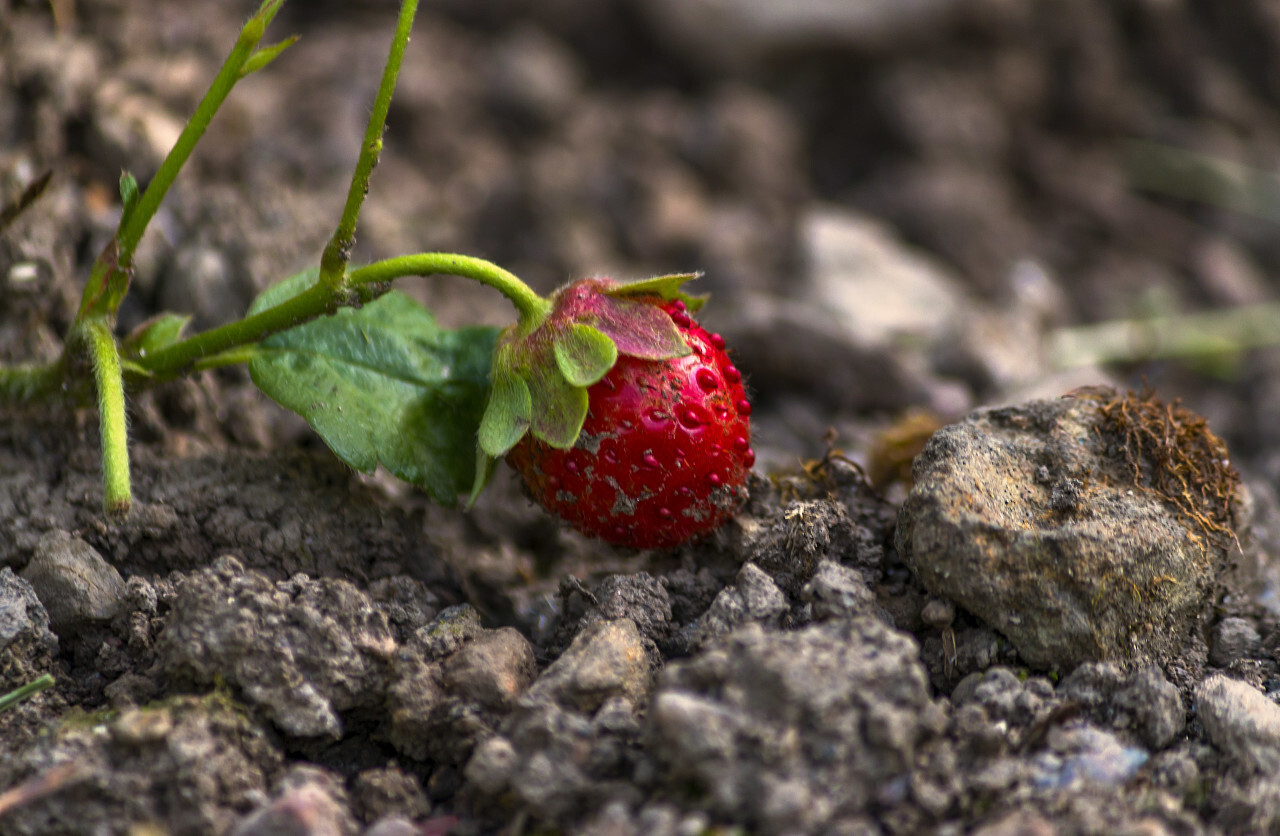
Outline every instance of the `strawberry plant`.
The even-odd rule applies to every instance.
[[[481,259],[450,253],[418,253],[354,267],[350,262],[357,222],[382,145],[385,121],[417,5],[404,0],[340,220],[315,267],[272,285],[255,300],[243,319],[187,336],[185,315],[162,313],[121,338],[116,333],[117,313],[129,289],[137,245],[171,185],[220,106],[239,80],[268,66],[297,39],[260,43],[284,0],[265,0],[249,21],[184,131],[144,190],[128,172],[121,177],[122,214],[116,233],[93,265],[61,355],[51,363],[0,367],[0,404],[96,403],[100,418],[104,506],[108,514],[126,514],[132,504],[125,414],[127,394],[197,371],[246,362],[253,382],[269,397],[301,415],[342,461],[366,474],[380,465],[446,504],[478,495],[504,456],[521,473],[533,498],[587,534],[634,547],[670,547],[717,527],[741,505],[752,461],[748,404],[740,375],[725,353],[723,341],[691,319],[701,302],[680,289],[692,273],[626,282],[596,278],[571,283],[545,300],[505,269]],[[398,278],[445,273],[482,282],[506,295],[518,312],[517,322],[503,332],[490,328],[442,329],[426,309],[391,286]],[[0,217],[0,228],[39,194],[39,182]]]

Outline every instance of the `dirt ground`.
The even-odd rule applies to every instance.
[[[756,471],[743,515],[705,540],[672,552],[624,552],[577,536],[533,506],[504,471],[472,511],[442,508],[384,474],[353,474],[296,418],[256,392],[243,369],[221,370],[135,394],[129,412],[136,508],[125,521],[102,516],[95,415],[35,409],[0,411],[0,695],[48,672],[58,684],[0,717],[1,833],[474,834],[490,833],[1171,834],[1280,832],[1280,422],[1280,352],[1264,349],[1098,367],[1064,364],[1054,336],[1084,323],[1250,305],[1274,299],[1280,244],[1267,175],[1247,175],[1257,213],[1236,212],[1237,192],[1192,201],[1198,169],[1154,163],[1168,147],[1267,173],[1280,158],[1280,16],[1269,1],[936,0],[927,3],[437,0],[420,9],[358,237],[357,262],[422,251],[459,251],[499,262],[545,293],[570,277],[704,270],[705,324],[725,335],[752,389]],[[898,529],[910,459],[931,431],[980,407],[1055,397],[1091,383],[1150,389],[1208,418],[1244,483],[1229,542],[1174,530],[1189,562],[1175,613],[1160,595],[1091,586],[1067,656],[1055,655],[1056,610],[1030,617],[1039,589],[994,577],[977,605],[919,566],[923,547]],[[56,357],[93,258],[116,229],[120,170],[151,176],[231,45],[250,4],[0,0],[0,200],[51,169],[47,193],[0,237],[0,360]],[[161,310],[188,312],[199,329],[239,317],[262,287],[315,263],[339,212],[397,12],[395,2],[289,2],[270,31],[301,42],[233,92],[151,226],[120,321],[122,333]],[[1036,406],[991,420],[1033,439],[1025,485],[1064,528],[1120,454],[1106,443],[1071,453],[1071,472],[1054,473],[1052,407]],[[403,281],[446,325],[507,323],[510,306],[494,292],[453,277]],[[1157,642],[1119,636],[1099,608]],[[1159,534],[1168,504],[1135,512]],[[1037,618],[1035,653],[1016,638]]]

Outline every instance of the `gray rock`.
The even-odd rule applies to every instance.
[[[449,707],[456,704],[444,691],[439,681],[439,666],[427,664],[420,656],[408,654],[397,661],[394,668],[393,680],[386,693],[386,731],[384,738],[399,752],[417,760],[425,760],[433,756],[445,761],[456,737],[449,733]],[[471,729],[472,733],[481,729]]]
[[[22,573],[44,605],[54,632],[64,637],[71,636],[88,626],[108,622],[120,611],[125,594],[125,583],[119,572],[113,567],[89,544],[63,531],[56,530],[48,533],[41,538],[30,561]]]
[[[1120,689],[1125,676],[1124,670],[1120,665],[1110,662],[1092,662],[1079,665],[1062,679],[1058,687],[1059,695],[1076,702],[1091,711],[1107,707],[1112,704],[1114,694]]]
[[[748,624],[710,645],[698,657],[671,665],[663,671],[649,711],[649,738],[662,783],[683,796],[693,787],[712,816],[730,816],[755,833],[820,832],[827,822],[868,809],[881,785],[911,769],[918,747],[945,723],[941,709],[930,700],[926,677],[914,641],[872,617],[862,616],[848,620],[832,621],[787,633],[766,631],[759,624]]]
[[[943,629],[952,625],[955,617],[955,605],[943,599],[931,598],[921,610],[921,620],[927,625],[936,629]]]
[[[1280,707],[1255,688],[1246,683],[1220,675],[1214,675],[1205,680],[1195,691],[1196,708],[1209,741],[1233,762],[1265,775],[1275,775],[1280,769]]]
[[[1089,659],[1166,659],[1182,647],[1208,597],[1217,549],[1206,558],[1205,541],[1154,494],[1135,487],[1122,453],[1107,455],[1097,400],[1063,399],[981,411],[936,433],[914,464],[915,485],[900,511],[897,539],[899,553],[933,594],[953,600],[1009,638],[1026,661],[1038,667],[1069,669]],[[1078,501],[1067,502],[1065,485],[1080,486]]]
[[[417,777],[395,765],[390,765],[361,770],[350,784],[353,811],[364,821],[396,819],[413,820],[424,818],[431,813],[431,802],[427,797],[421,782]]]
[[[234,558],[220,558],[212,568],[191,574],[178,589],[168,621],[156,642],[157,665],[164,674],[205,684],[225,682],[239,689],[247,701],[261,708],[284,733],[299,737],[340,737],[342,728],[338,712],[359,708],[381,707],[390,661],[398,649],[384,613],[374,607],[365,594],[346,581],[329,579],[312,580],[303,575],[276,584],[259,572],[244,569]]]
[[[538,671],[533,647],[523,635],[512,628],[483,629],[473,608],[466,606],[447,608],[430,624],[419,630],[393,661],[384,709],[385,725],[378,735],[401,753],[417,760],[432,760],[461,767],[471,757],[475,746],[493,734],[504,717],[527,692]]]
[[[1169,745],[1185,730],[1186,714],[1178,688],[1166,678],[1158,666],[1148,665],[1128,676],[1114,697],[1117,710],[1129,717],[1129,723],[1142,743],[1153,751],[1162,749]]]
[[[862,614],[875,614],[878,610],[875,596],[859,571],[830,560],[821,560],[813,576],[802,590],[802,599],[812,604],[814,619],[819,620],[846,618]]]
[[[1216,624],[1213,631],[1209,659],[1210,663],[1218,667],[1226,667],[1238,659],[1256,658],[1261,651],[1261,637],[1250,620],[1238,617],[1226,617]]]
[[[1109,732],[1089,725],[1064,727],[1056,726],[1049,731],[1046,750],[1035,756],[1032,763],[1035,784],[1041,787],[1064,790],[1084,785],[1103,786],[1119,786],[1127,782],[1148,759],[1149,754],[1140,748],[1126,745],[1120,738]]]
[[[871,346],[904,342],[915,345],[936,343],[970,307],[962,285],[954,276],[920,252],[907,249],[881,222],[847,210],[827,209],[812,211],[801,220],[802,253],[807,273],[806,290],[812,303],[833,314],[857,341]]]
[[[441,683],[446,691],[488,708],[508,709],[533,681],[537,673],[537,666],[533,647],[525,637],[515,629],[507,627],[482,633],[446,660],[442,666]]]
[[[173,265],[162,274],[157,282],[160,304],[167,310],[194,312],[196,327],[207,327],[239,317],[253,299],[254,291],[253,283],[241,258],[236,257],[235,249],[205,244],[178,248]]]
[[[27,684],[53,669],[54,658],[59,651],[59,639],[49,628],[49,617],[30,584],[13,573],[8,566],[0,569],[0,694]]]
[[[665,585],[645,571],[630,575],[611,575],[603,579],[590,593],[590,608],[579,620],[575,627],[577,632],[597,622],[627,619],[633,622],[642,635],[657,644],[664,642],[671,632],[672,609],[670,595]],[[562,581],[562,596],[566,588]]]
[[[502,725],[500,734],[479,744],[465,771],[474,792],[485,801],[476,808],[495,821],[508,821],[515,810],[539,819],[560,820],[593,809],[610,800],[631,804],[639,801],[639,790],[631,783],[602,780],[602,776],[627,775],[633,768],[634,755],[640,728],[633,703],[623,698],[613,698],[600,707],[594,719],[546,698],[538,699],[531,690]],[[619,714],[628,714],[628,722],[619,723]]]
[[[745,563],[742,567],[733,585],[722,590],[716,597],[709,608],[692,627],[690,645],[696,648],[744,623],[755,622],[775,626],[788,608],[787,597],[774,582],[772,578],[752,563]]]
[[[477,611],[468,603],[447,608],[442,611],[429,623],[415,632],[412,643],[428,660],[440,659],[454,653],[483,630]]]
[[[937,396],[937,381],[906,363],[892,347],[866,343],[856,338],[834,315],[813,303],[762,293],[741,293],[719,314],[717,328],[735,349],[735,363],[752,370],[752,379],[768,391],[801,392],[835,408],[854,410],[896,410],[924,403],[954,412],[955,404]],[[805,334],[805,339],[796,339],[795,334]]]
[[[495,736],[485,740],[476,747],[465,769],[465,775],[475,790],[485,795],[498,796],[507,791],[510,781],[520,763],[520,756],[509,739],[501,736]]]
[[[871,529],[872,520],[853,517],[879,505],[880,500],[865,500],[859,491],[867,489],[859,473],[856,485],[845,482],[851,475],[842,463],[828,467],[825,473],[839,493],[812,499],[799,499],[784,503],[780,509],[770,504],[770,515],[745,523],[747,534],[743,550],[748,561],[762,568],[784,592],[793,597],[802,596],[804,587],[824,559],[874,572],[883,561],[884,531]]]
[[[565,653],[548,667],[528,691],[525,699],[530,703],[548,701],[582,712],[593,712],[610,698],[622,696],[634,704],[640,703],[648,691],[656,655],[630,620],[600,621],[580,633]]]
[[[29,582],[15,575],[9,567],[2,567],[0,571],[0,652],[4,652],[16,643],[32,642],[44,648],[47,653],[56,653],[58,646],[58,637],[49,630],[50,618]]]
[[[244,818],[231,832],[231,836],[355,836],[356,825],[347,805],[346,794],[339,779],[318,767],[307,765],[300,765],[292,768],[284,778],[276,798]]]
[[[538,28],[518,28],[495,45],[491,59],[486,65],[489,95],[496,106],[539,127],[549,125],[562,116],[578,95],[582,76],[581,68],[576,65],[574,55],[559,42],[549,37]]]
[[[1059,696],[1079,704],[1095,722],[1120,730],[1129,730],[1146,747],[1157,750],[1167,747],[1185,728],[1185,711],[1179,691],[1166,677],[1158,666],[1148,665],[1131,671],[1113,663],[1083,663],[1062,680],[1058,689]]]

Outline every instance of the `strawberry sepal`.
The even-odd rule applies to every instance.
[[[666,301],[681,300],[690,312],[697,312],[705,303],[709,297],[705,295],[693,295],[685,293],[681,288],[687,282],[701,277],[703,272],[694,272],[658,276],[627,282],[621,282],[604,292],[611,296],[618,297],[655,295]]]
[[[476,480],[471,497],[472,503],[492,475],[494,462],[509,453],[527,434],[557,450],[570,450],[577,442],[589,410],[588,388],[603,379],[623,356],[658,361],[687,357],[691,351],[674,319],[661,305],[679,299],[689,310],[696,310],[703,301],[680,291],[682,284],[702,274],[686,273],[625,282],[602,278],[582,279],[562,287],[551,296],[549,311],[537,318],[524,318],[501,335],[491,365],[489,398],[478,430]]]

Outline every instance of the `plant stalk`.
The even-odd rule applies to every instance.
[[[54,686],[56,681],[51,674],[44,674],[38,678],[5,694],[0,696],[0,712],[35,694]]]
[[[190,119],[138,201],[124,216],[113,242],[96,260],[82,297],[77,322],[95,315],[114,316],[127,291],[134,253],[143,234],[177,176],[215,115],[235,85],[243,76],[242,70],[265,33],[266,26],[278,10],[283,0],[266,0],[255,14],[244,26],[235,45]]]
[[[346,269],[354,246],[357,221],[364,200],[368,192],[371,175],[380,155],[386,119],[416,12],[417,0],[402,0],[397,25],[367,127],[342,214],[338,224],[322,255],[320,267],[320,284],[337,288],[346,276]]]
[[[104,508],[108,514],[119,515],[127,513],[131,505],[126,409],[121,365],[116,342],[106,321],[100,317],[81,324],[86,348],[91,358],[98,399],[103,468]]]
[[[335,311],[349,301],[350,292],[318,282],[301,294],[248,318],[206,331],[143,357],[130,357],[131,364],[148,371],[157,382],[170,379],[203,363],[222,365],[215,357]],[[380,285],[402,277],[444,274],[473,279],[502,292],[516,307],[522,322],[544,316],[550,309],[550,302],[540,297],[514,274],[484,259],[449,253],[422,253],[379,261],[350,271],[344,283],[354,289]]]

